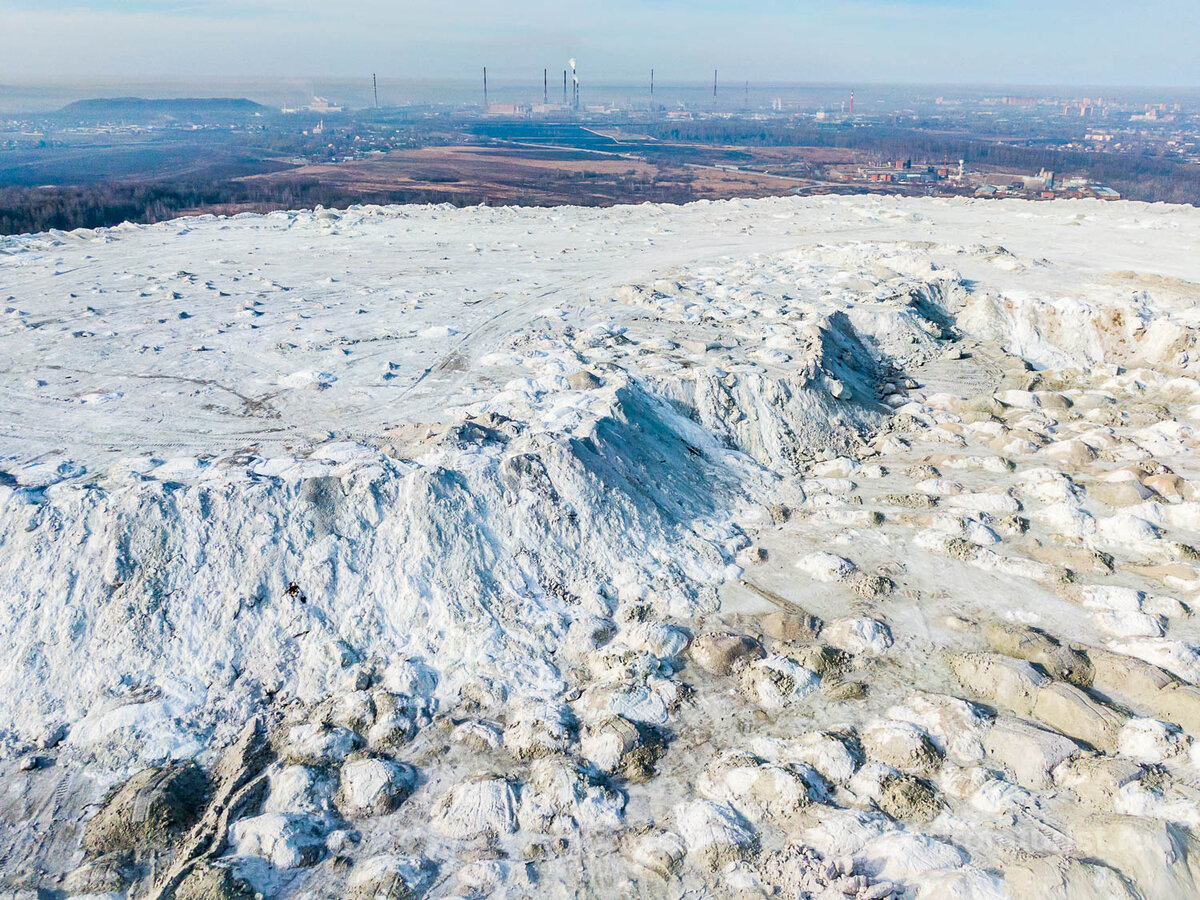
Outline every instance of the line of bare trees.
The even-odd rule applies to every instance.
[[[519,183],[492,188],[440,189],[433,187],[410,187],[363,192],[352,185],[309,178],[251,180],[219,179],[190,182],[114,182],[68,187],[0,187],[0,235],[110,226],[125,222],[152,223],[199,212],[262,212],[318,206],[344,207],[359,203],[449,203],[460,207],[483,203],[541,205],[568,203],[592,206],[628,202],[683,202],[696,198],[687,172],[677,172],[653,178],[548,169],[522,173]]]

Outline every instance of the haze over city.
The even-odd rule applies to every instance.
[[[638,79],[653,65],[667,82],[703,81],[714,66],[726,70],[731,79],[782,82],[885,82],[1184,86],[1200,82],[1200,59],[1195,51],[1195,35],[1200,32],[1200,5],[1186,0],[1152,0],[1134,5],[1116,0],[964,0],[841,0],[765,0],[761,2],[646,0],[492,3],[484,0],[332,3],[313,0],[137,0],[1,0],[0,81],[21,82],[86,78],[351,77],[373,71],[392,77],[453,78],[467,76],[486,63],[501,77],[578,57],[587,81],[611,83]]]

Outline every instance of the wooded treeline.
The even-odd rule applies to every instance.
[[[368,203],[447,203],[461,207],[483,203],[546,206],[566,204],[596,206],[628,202],[682,203],[696,198],[689,171],[677,171],[661,178],[636,178],[622,175],[546,170],[524,172],[520,183],[496,188],[442,190],[424,187],[369,191],[310,178],[276,178],[261,181],[217,180],[196,183],[156,182],[143,184],[109,183],[68,187],[0,187],[0,234],[6,235],[110,226],[124,222],[153,223],[203,211],[224,214],[310,208],[320,205],[339,208]]]
[[[152,223],[203,210],[262,212],[283,209],[310,208],[318,205],[342,207],[363,202],[456,202],[452,194],[436,191],[397,191],[382,195],[365,195],[310,179],[298,179],[259,184],[235,181],[208,181],[197,183],[155,183],[141,184],[109,183],[69,187],[33,188],[14,187],[0,188],[0,235],[109,226],[123,222]]]

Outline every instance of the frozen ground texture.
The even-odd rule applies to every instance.
[[[29,896],[212,897],[756,896],[989,898],[1178,897],[1200,893],[1200,628],[1200,477],[1195,430],[1200,413],[1200,211],[1163,205],[829,198],[579,210],[376,208],[236,217],[2,239],[0,262],[0,886]]]

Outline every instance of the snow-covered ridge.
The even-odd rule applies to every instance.
[[[376,208],[249,216],[8,239],[0,243],[0,283],[7,298],[0,340],[0,639],[10,652],[0,675],[0,736],[9,767],[53,748],[59,769],[89,776],[64,795],[80,806],[132,772],[173,759],[211,763],[259,715],[282,747],[263,814],[234,824],[230,865],[266,893],[305,890],[307,866],[334,855],[350,820],[375,852],[350,879],[395,878],[431,889],[433,868],[460,865],[457,841],[595,829],[593,890],[626,878],[618,859],[687,883],[709,869],[735,881],[883,896],[941,880],[952,896],[1003,896],[994,847],[957,834],[958,804],[1016,803],[970,770],[1003,723],[957,697],[889,696],[892,684],[944,690],[950,676],[980,694],[987,680],[955,655],[952,670],[928,665],[933,653],[979,650],[944,621],[989,616],[1063,629],[1191,681],[1200,676],[1186,612],[1200,583],[1190,550],[1197,527],[1187,456],[1195,441],[1200,211],[1133,204],[1041,204],[829,198],[587,210]],[[1131,569],[1179,594],[1054,591],[1066,572],[1114,563]],[[1111,752],[1163,753],[1157,726],[1131,726]],[[475,878],[526,889],[519,866],[471,873],[459,872],[460,892]],[[1175,822],[1192,820],[1141,793],[1120,808]],[[0,860],[22,857],[34,825],[0,831]],[[783,817],[806,834],[803,854],[767,827]],[[864,706],[841,683],[849,670],[881,695]],[[342,767],[336,803],[310,770]],[[566,886],[578,875],[548,862],[547,877]],[[459,751],[434,750],[441,728]],[[1018,768],[1020,790],[1043,783]],[[709,734],[707,717],[738,725]],[[828,803],[816,824],[801,809]],[[965,768],[933,778],[945,759]]]
[[[289,457],[263,457],[246,449],[214,456],[124,457],[99,472],[70,460],[19,467],[4,496],[5,581],[22,690],[0,699],[6,729],[24,740],[87,716],[74,741],[149,758],[197,745],[190,735],[242,720],[256,706],[277,695],[312,702],[334,690],[347,665],[402,655],[432,661],[451,653],[472,674],[513,695],[552,696],[562,688],[553,663],[571,621],[610,614],[618,598],[651,596],[662,615],[684,618],[716,608],[716,587],[737,570],[732,560],[747,539],[731,522],[734,503],[755,501],[764,484],[819,455],[857,448],[885,420],[882,386],[895,371],[934,355],[942,328],[925,315],[963,292],[957,279],[897,251],[864,245],[854,286],[846,287],[849,256],[822,248],[710,270],[658,287],[622,286],[609,298],[587,297],[581,310],[552,309],[498,343],[474,365],[523,373],[489,397],[442,411],[449,424],[404,423],[357,443],[336,434]],[[291,386],[318,396],[331,388],[296,380]],[[447,677],[440,688],[455,695],[462,685]],[[53,612],[46,605],[46,586],[59,596]],[[882,269],[888,259],[912,273]]]

